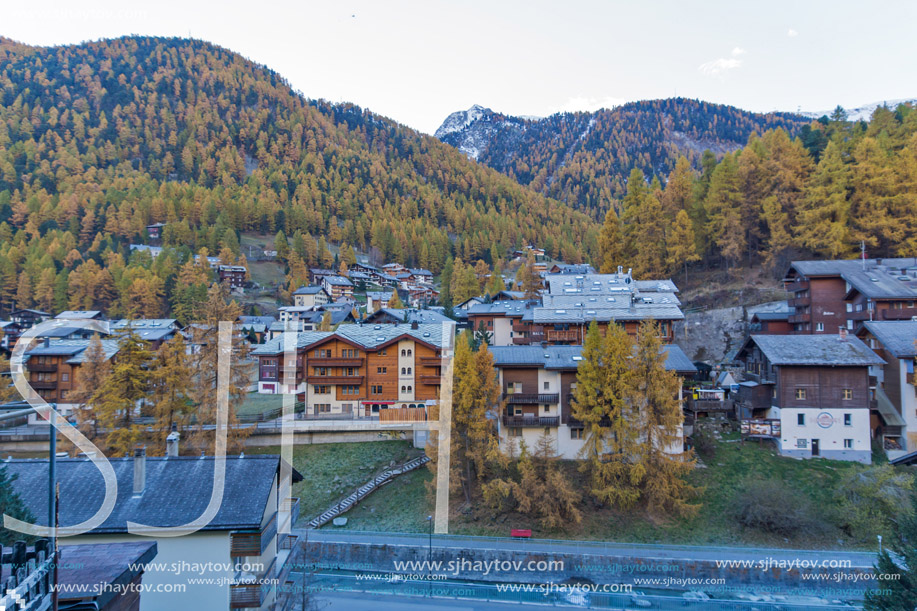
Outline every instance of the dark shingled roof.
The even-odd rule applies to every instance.
[[[864,323],[865,328],[877,338],[887,350],[897,358],[913,358],[917,356],[917,321],[868,321]]]
[[[209,504],[214,473],[214,456],[202,457],[146,457],[146,488],[140,496],[133,496],[134,458],[109,459],[118,481],[117,498],[113,512],[93,533],[127,533],[127,521],[158,527],[179,526],[197,519]],[[280,466],[280,457],[273,455],[226,456],[226,482],[222,502],[216,516],[203,530],[219,531],[260,527],[268,502],[274,478]],[[104,480],[98,468],[89,459],[57,459],[57,478],[60,483],[60,523],[62,528],[82,522],[94,515],[101,505],[105,494]],[[40,525],[47,525],[48,460],[14,459],[2,463],[10,476],[17,476],[13,486]]]
[[[495,366],[535,366],[547,369],[576,369],[581,361],[582,346],[533,346],[519,345],[517,346],[490,346],[489,349],[493,355]],[[676,345],[666,345],[661,348],[666,354],[665,368],[680,373],[695,373],[697,369],[680,347]]]
[[[838,335],[752,335],[748,341],[756,344],[773,365],[851,366],[864,366],[884,364],[883,360],[857,338],[849,335],[843,342]]]
[[[57,581],[61,587],[60,600],[74,602],[87,599],[86,592],[78,590],[79,587],[93,587],[97,584],[122,585],[129,583],[157,556],[158,546],[156,540],[142,541],[143,542],[64,545],[60,547],[60,568]],[[113,586],[98,594],[92,592],[92,597],[101,608],[105,608],[119,594]]]

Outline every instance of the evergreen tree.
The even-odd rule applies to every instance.
[[[400,298],[399,293],[397,289],[393,289],[392,293],[392,297],[388,300],[388,307],[395,309],[403,309],[404,305]]]
[[[636,418],[635,423],[640,431],[640,442],[637,447],[637,461],[644,472],[641,496],[650,510],[682,516],[695,514],[700,506],[689,502],[699,491],[685,481],[694,466],[693,454],[683,451],[683,436],[682,432],[683,414],[680,398],[681,381],[678,374],[665,368],[666,354],[659,336],[658,326],[653,321],[645,321],[641,326],[633,358],[630,362],[630,384],[627,394],[627,401]]]
[[[584,444],[579,456],[584,460],[579,469],[588,473],[590,480],[590,492],[598,502],[622,508],[630,508],[639,500],[644,471],[642,465],[630,462],[637,449],[637,430],[632,424],[637,420],[627,399],[632,376],[628,364],[633,352],[633,341],[621,327],[610,323],[604,339],[596,322],[592,321],[587,332],[577,373],[577,383],[572,402],[572,417],[584,424]]]
[[[89,439],[95,441],[99,436],[99,425],[94,403],[91,399],[106,382],[111,373],[111,364],[106,354],[98,334],[94,334],[84,354],[83,362],[76,370],[74,376],[74,387],[68,396],[69,400],[78,405],[74,411],[80,431]]]
[[[705,204],[708,221],[708,234],[724,259],[734,265],[740,261],[747,244],[741,212],[742,206],[742,195],[735,157],[728,154],[716,167],[711,176],[710,185]]]
[[[917,488],[911,492],[911,511],[900,513],[894,521],[894,530],[891,536],[886,538],[883,548],[879,554],[874,573],[889,577],[878,582],[878,589],[866,591],[864,598],[864,608],[868,611],[908,611],[917,608]]]
[[[10,477],[4,465],[0,464],[0,515],[8,515],[15,519],[28,523],[34,523],[36,520],[12,486],[19,475],[14,474]],[[0,527],[0,545],[8,546],[20,540],[28,542],[30,538],[25,535]]]
[[[682,209],[676,214],[674,222],[671,227],[670,234],[667,239],[667,264],[671,274],[679,267],[683,265],[686,284],[688,279],[688,263],[701,260],[696,251],[696,242],[692,223],[686,211]]]
[[[599,271],[604,274],[613,273],[617,270],[617,266],[624,265],[625,251],[620,220],[613,207],[610,207],[605,216],[604,222],[598,238],[600,255]]]
[[[157,434],[156,448],[165,448],[166,439],[174,424],[180,431],[189,424],[194,408],[192,397],[194,386],[192,359],[188,353],[187,346],[181,334],[177,334],[173,338],[163,344],[156,353],[151,375],[153,408],[156,419],[155,429]]]

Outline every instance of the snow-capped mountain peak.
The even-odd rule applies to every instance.
[[[493,112],[489,109],[474,103],[467,111],[459,111],[451,113],[437,130],[434,135],[437,139],[441,139],[448,134],[461,131],[485,115]]]
[[[917,99],[913,98],[895,99],[867,104],[854,108],[845,108],[848,121],[869,121],[873,113],[878,107],[883,106],[893,110],[900,104],[904,103],[908,103],[917,105]],[[812,112],[808,111],[797,112],[796,114],[816,119],[826,115],[830,116],[834,109],[830,110]]]

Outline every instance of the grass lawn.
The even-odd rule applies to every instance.
[[[249,393],[246,397],[244,402],[238,406],[236,413],[239,415],[254,415],[266,412],[274,409],[281,408],[284,394],[271,394]]]
[[[262,286],[269,287],[283,282],[285,278],[284,270],[281,264],[276,261],[257,261],[255,262],[249,262],[249,269],[252,281]]]
[[[421,454],[421,450],[415,449],[408,441],[379,441],[373,442],[301,445],[294,446],[293,462],[295,467],[304,477],[304,481],[293,484],[293,496],[300,498],[300,526],[334,503],[348,494],[380,472],[393,461],[400,463]],[[390,489],[397,490],[398,477],[395,482],[389,484],[369,497],[358,506],[374,501],[376,496],[390,494]],[[260,448],[247,448],[246,452],[265,454],[280,454],[280,447],[275,446]],[[386,523],[391,523],[390,530],[399,530],[397,521],[390,521],[386,517]],[[349,519],[360,508],[345,514]],[[402,477],[413,477],[416,472]]]

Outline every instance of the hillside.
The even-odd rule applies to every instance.
[[[436,133],[437,137],[475,159],[548,196],[583,209],[606,209],[610,200],[624,195],[628,173],[637,167],[649,178],[656,176],[663,180],[672,170],[679,155],[685,155],[697,169],[705,149],[718,154],[735,151],[745,145],[750,135],[781,127],[794,135],[812,119],[786,113],[756,114],[728,106],[681,98],[636,102],[594,112],[562,113],[539,119],[506,116],[480,106],[450,115]]]
[[[276,73],[222,48],[197,40],[129,37],[70,46],[39,48],[0,39],[0,287],[0,306],[97,307],[117,315],[130,307],[130,286],[140,278],[150,286],[163,311],[171,300],[177,269],[191,252],[228,250],[239,256],[239,231],[324,236],[329,243],[346,243],[361,250],[377,249],[381,257],[439,270],[449,256],[488,259],[550,232],[565,258],[578,261],[595,249],[597,227],[586,217],[464,157],[450,146],[355,106],[307,100]],[[128,255],[127,243],[145,241],[145,225],[164,221],[163,246],[175,248],[154,263]],[[71,274],[100,285],[104,289],[75,287]]]

